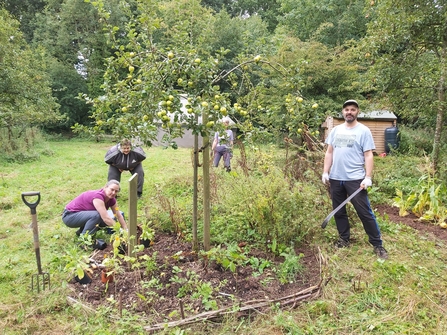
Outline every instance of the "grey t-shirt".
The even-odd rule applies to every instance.
[[[333,146],[333,159],[329,177],[332,179],[345,181],[348,180],[357,180],[365,178],[365,171],[364,167],[365,161],[364,156],[364,152],[375,149],[373,138],[370,129],[359,122],[354,128],[347,128],[344,124],[334,127],[325,142]]]
[[[233,139],[233,134],[232,130],[228,129],[226,129],[224,133],[221,136],[218,131],[215,133],[214,138],[217,139],[217,146],[225,146],[228,148],[232,147],[231,146],[231,142],[235,139]]]

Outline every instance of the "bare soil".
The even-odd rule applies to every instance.
[[[418,217],[411,213],[408,215],[403,217],[399,216],[399,208],[386,205],[379,205],[373,207],[382,215],[388,215],[390,221],[396,223],[408,225],[418,231],[421,236],[423,235],[429,237],[434,238],[447,242],[447,229],[442,229],[439,225],[435,225],[424,221],[420,221]]]
[[[297,255],[303,254],[301,261],[304,267],[297,280],[283,284],[277,278],[273,270],[283,259],[261,250],[252,249],[242,243],[240,245],[241,250],[249,250],[248,257],[269,260],[272,264],[259,275],[251,265],[240,266],[233,272],[213,262],[209,262],[192,251],[192,245],[174,235],[158,233],[150,248],[144,249],[139,255],[157,256],[155,270],[147,271],[144,265],[138,269],[128,270],[115,276],[114,282],[105,284],[100,281],[100,269],[95,270],[90,284],[80,284],[73,280],[70,284],[72,291],[71,297],[84,304],[93,308],[114,304],[120,310],[125,310],[147,318],[152,323],[180,320],[183,309],[183,318],[205,312],[214,308],[222,309],[237,304],[260,301],[273,301],[296,293],[312,286],[320,285],[320,266],[317,251],[308,246],[296,250]],[[447,230],[434,225],[419,221],[413,214],[403,217],[399,216],[398,208],[385,205],[374,206],[381,215],[387,215],[392,222],[408,225],[423,234],[447,241]],[[109,244],[105,250],[96,250],[91,256],[100,264],[105,256],[111,254],[112,248]],[[213,289],[208,295],[194,295],[203,283],[211,283]],[[157,284],[149,287],[148,283],[157,279]]]

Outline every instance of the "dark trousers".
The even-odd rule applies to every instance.
[[[132,174],[137,173],[138,175],[137,188],[137,192],[140,196],[143,192],[144,176],[144,171],[141,163],[140,162],[132,171],[128,171]],[[109,165],[108,176],[108,181],[112,180],[112,179],[116,180],[120,182],[122,172],[116,167],[111,165]]]
[[[378,246],[382,245],[380,230],[374,214],[372,210],[366,190],[361,190],[351,201],[363,225],[365,231],[369,238],[369,242],[374,246]],[[346,198],[360,187],[362,180],[348,181],[339,181],[330,179],[330,189],[332,200],[332,204],[334,209],[342,203]],[[350,238],[350,227],[346,207],[344,205],[334,216],[339,236],[348,242]]]

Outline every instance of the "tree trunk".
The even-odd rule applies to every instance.
[[[447,41],[445,41],[440,53],[440,76],[438,86],[438,96],[437,113],[435,133],[433,146],[432,159],[433,169],[436,174],[438,173],[439,158],[441,138],[442,134],[443,126],[444,115],[445,101],[445,88],[446,70],[445,66],[447,49]]]

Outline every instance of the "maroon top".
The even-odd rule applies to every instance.
[[[69,203],[67,205],[65,209],[71,212],[89,211],[96,210],[96,209],[93,203],[93,199],[99,199],[104,201],[106,209],[108,209],[116,204],[116,200],[117,199],[113,198],[106,202],[106,196],[104,190],[100,189],[101,190],[93,190],[87,191],[81,194],[74,199]]]

